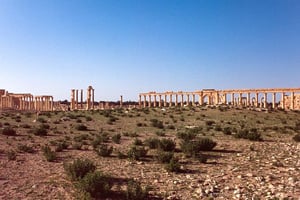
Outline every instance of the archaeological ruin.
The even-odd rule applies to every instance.
[[[199,91],[191,92],[185,92],[181,91],[175,92],[171,91],[163,92],[157,92],[139,93],[139,107],[163,107],[180,106],[213,105],[229,105],[238,107],[248,107],[263,108],[265,109],[270,108],[277,109],[277,108],[293,110],[300,110],[300,88],[273,88],[271,89],[232,89],[226,90],[204,89]],[[272,99],[271,101],[268,101],[268,96]],[[278,97],[281,100],[277,101]],[[227,98],[231,95],[230,99]]]
[[[38,96],[33,96],[32,94],[28,93],[10,93],[4,89],[0,89],[0,110],[10,110],[33,111],[53,111],[53,105],[54,101],[53,100],[53,96],[46,95]]]

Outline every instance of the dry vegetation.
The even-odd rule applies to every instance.
[[[297,199],[300,195],[300,113],[279,111],[265,112],[224,108],[186,108],[127,110],[58,112],[43,113],[37,116],[31,113],[0,113],[0,199],[206,199]]]

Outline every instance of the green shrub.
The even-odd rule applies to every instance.
[[[35,127],[32,131],[34,135],[39,136],[46,136],[47,134],[47,129],[44,128],[40,126],[39,127]]]
[[[151,149],[155,149],[159,147],[160,139],[156,138],[149,138],[144,141],[145,145],[149,147]]]
[[[87,173],[82,179],[81,178],[77,184],[77,187],[81,192],[86,193],[87,193],[92,197],[96,199],[101,199],[110,195],[111,193],[112,182],[110,181],[110,177],[106,175],[99,171],[93,171],[95,172],[91,172]]]
[[[9,127],[5,127],[1,130],[1,134],[9,136],[16,136],[16,132],[13,128]]]
[[[85,140],[87,140],[91,137],[87,134],[82,134],[78,135],[74,137],[74,141],[79,142],[81,142]]]
[[[163,122],[156,119],[151,119],[150,121],[152,126],[157,128],[162,129],[164,128]]]
[[[104,157],[109,157],[113,151],[113,147],[108,147],[108,145],[104,144],[102,144],[98,146],[97,147],[95,150],[98,155]]]
[[[113,135],[112,137],[112,141],[117,144],[120,144],[121,136],[122,135],[118,133],[118,134]]]
[[[135,180],[130,180],[127,184],[126,195],[126,199],[129,200],[139,200],[146,199],[148,195],[148,188],[142,188],[139,182],[133,181]]]
[[[293,135],[293,140],[297,142],[300,142],[300,133],[297,133],[294,137]]]
[[[76,130],[81,131],[87,131],[88,130],[87,126],[86,126],[83,124],[77,124],[75,127]]]
[[[226,135],[231,135],[232,132],[230,127],[226,127],[223,129],[223,133]]]
[[[34,153],[34,151],[33,147],[29,146],[28,146],[25,144],[18,144],[17,149],[19,150],[17,151],[29,153]]]
[[[53,162],[56,158],[56,153],[54,151],[53,152],[49,146],[46,146],[42,147],[43,154],[48,162]]]
[[[66,141],[64,141],[57,143],[57,145],[55,150],[56,152],[60,152],[65,149],[67,149],[69,145],[68,144]]]
[[[133,142],[133,145],[142,146],[143,145],[143,141],[137,138],[135,138]]]
[[[177,132],[177,136],[178,138],[183,140],[188,141],[192,140],[196,138],[196,134],[192,132]]]
[[[7,150],[7,155],[9,160],[16,160],[17,154],[14,150],[9,150],[8,152]]]
[[[85,117],[86,121],[92,121],[92,117],[88,116]]]
[[[163,163],[169,163],[174,156],[174,153],[172,152],[158,151],[156,158],[157,158],[158,162]]]
[[[239,138],[247,139],[253,141],[262,141],[261,134],[257,132],[257,129],[251,129],[250,131],[247,129],[240,129],[242,130],[238,131],[238,133],[234,135],[234,137]]]
[[[157,131],[154,133],[158,136],[163,137],[165,136],[165,132],[161,131]]]
[[[165,169],[169,172],[181,172],[180,165],[178,159],[174,158],[173,157],[170,161],[170,162],[165,165]]]
[[[197,157],[197,156],[200,152],[201,151],[209,151],[213,149],[216,145],[217,143],[212,140],[208,138],[199,138],[195,140],[187,141],[183,140],[180,145],[181,147],[182,152],[189,156]]]
[[[77,159],[70,163],[64,163],[64,169],[69,177],[74,181],[82,179],[87,173],[95,171],[96,167],[92,161],[88,159]]]
[[[132,147],[128,150],[127,155],[129,159],[138,160],[142,159],[141,158],[146,156],[147,154],[147,149],[143,148],[145,147],[140,147],[133,145],[134,146],[130,146]]]
[[[159,149],[163,150],[164,151],[174,151],[176,146],[176,142],[170,139],[168,139],[164,138],[160,140],[159,145]]]
[[[41,123],[46,123],[47,121],[42,117],[38,117],[36,121],[37,121]]]

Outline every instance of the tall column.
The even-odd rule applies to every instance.
[[[187,96],[187,100],[186,105],[189,106],[190,102],[190,97],[188,93]]]
[[[146,106],[146,95],[143,95],[144,99],[143,105],[144,109]]]
[[[272,107],[274,110],[276,106],[276,93],[273,93]]]
[[[226,106],[227,102],[227,94],[225,92],[223,95],[224,100],[223,98],[223,102]]]
[[[162,95],[160,93],[159,96],[159,107],[162,107],[162,97],[161,99]]]
[[[123,105],[123,97],[124,96],[120,95],[120,105],[121,109]]]
[[[195,106],[195,94],[192,94],[192,106]]]
[[[239,93],[239,106],[242,106],[242,93]]]
[[[255,95],[255,107],[258,107],[258,102],[259,102],[258,98],[259,94],[257,92]]]
[[[167,105],[167,95],[165,93],[164,98],[164,107],[168,106]]]
[[[92,109],[94,109],[94,90],[96,90],[92,88],[91,90],[92,94],[91,93],[92,97],[92,103],[91,101],[92,106],[91,104]]]
[[[234,93],[231,93],[231,103],[233,107],[235,103],[234,100],[235,100]]]
[[[81,97],[81,109],[83,109],[83,89],[81,89],[81,95],[80,93]]]
[[[52,96],[51,98],[51,111],[55,110],[54,109],[54,101]]]
[[[285,94],[286,93],[282,92],[281,106],[282,109],[285,109]]]
[[[183,96],[185,95],[181,94],[181,106],[182,108],[184,103],[184,99]]]
[[[154,95],[154,107],[158,106],[157,105],[156,95]]]
[[[291,108],[290,109],[294,110],[294,92],[291,92],[291,97],[290,95],[291,103]]]
[[[203,93],[199,94],[199,103],[201,107],[203,104],[203,94],[201,94]]]
[[[267,93],[264,93],[264,108],[267,108]]]
[[[175,106],[178,106],[178,94],[175,94]]]
[[[71,103],[70,101],[71,105],[71,110],[74,110],[75,108],[75,89],[72,89],[71,92]]]
[[[141,95],[139,95],[139,106],[141,109],[141,103],[142,99],[141,101]]]
[[[247,96],[247,106],[250,107],[251,105],[250,93],[248,91]]]
[[[76,97],[76,101],[75,105],[76,105],[75,109],[78,109],[78,89],[76,89],[76,94],[75,99]]]
[[[169,99],[170,97],[169,102],[169,107],[173,106],[172,105],[172,94],[170,94]]]
[[[148,107],[150,108],[152,103],[151,100],[151,95],[148,95],[149,99]]]

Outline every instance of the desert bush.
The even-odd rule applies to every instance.
[[[92,121],[93,120],[92,117],[88,116],[86,116],[85,119],[87,121]]]
[[[19,127],[27,129],[28,129],[32,127],[28,124],[23,124]]]
[[[133,142],[133,145],[142,146],[143,145],[143,141],[137,138],[135,138]]]
[[[103,133],[101,134],[96,136],[92,142],[93,149],[94,148],[95,148],[102,143],[107,143],[109,141],[109,137],[108,133]]]
[[[169,125],[168,124],[167,129],[175,130],[175,126],[173,125]]]
[[[35,120],[38,122],[42,123],[46,123],[47,122],[43,117],[39,117]]]
[[[19,152],[34,153],[34,148],[25,144],[19,144],[18,143],[17,148]]]
[[[110,147],[106,144],[102,144],[98,146],[97,145],[96,149],[94,149],[99,156],[105,157],[109,157],[113,151],[113,147]]]
[[[64,169],[68,176],[74,181],[82,179],[84,176],[90,172],[94,172],[96,168],[96,167],[92,161],[88,159],[77,159],[70,163],[64,163]]]
[[[147,154],[147,149],[143,148],[145,147],[139,147],[134,145],[132,146],[131,146],[127,153],[128,158],[134,160],[140,160],[141,158],[146,156]]]
[[[133,180],[129,180],[127,184],[126,195],[126,199],[129,200],[139,200],[146,199],[148,195],[148,187],[142,188],[140,183]]]
[[[231,135],[232,131],[231,133],[231,128],[230,127],[226,127],[223,129],[223,133],[226,135]]]
[[[164,151],[174,151],[176,146],[176,142],[170,139],[168,139],[164,138],[160,140],[159,145],[159,149],[163,150]]]
[[[192,140],[196,138],[196,134],[192,132],[186,131],[188,132],[177,132],[177,138],[187,141]]]
[[[208,120],[205,122],[207,126],[211,126],[216,123],[214,122],[216,121],[211,120]]]
[[[293,140],[297,142],[300,142],[300,133],[297,133],[297,134],[293,136]]]
[[[158,151],[156,156],[156,160],[157,158],[158,162],[163,163],[169,163],[174,156],[174,153],[172,152]]]
[[[83,124],[76,124],[75,127],[76,130],[81,131],[87,131],[88,130],[87,126],[86,126]]]
[[[112,141],[117,144],[120,144],[121,136],[122,135],[118,133],[118,134],[113,135],[112,137]]]
[[[69,144],[64,140],[62,141],[57,143],[56,149],[55,150],[56,152],[60,152],[63,151],[63,150],[68,148]]]
[[[8,136],[15,136],[16,135],[16,131],[11,127],[3,127],[5,128],[1,129],[1,134]]]
[[[53,151],[52,151],[50,147],[46,145],[47,146],[43,146],[42,148],[43,154],[48,162],[53,162],[56,158],[56,153]]]
[[[34,135],[39,136],[46,136],[47,134],[47,129],[46,129],[41,126],[37,127],[34,127],[32,131]]]
[[[75,142],[73,143],[72,144],[72,149],[81,150],[82,146],[83,146],[82,142]]]
[[[149,147],[151,149],[155,149],[159,147],[160,139],[156,138],[149,138],[144,141],[145,145]]]
[[[123,152],[119,151],[117,151],[117,157],[120,159],[125,159],[127,157]]]
[[[206,163],[208,158],[206,155],[199,153],[198,153],[196,157],[196,159],[200,161],[200,163]]]
[[[78,135],[73,138],[75,140],[73,141],[80,142],[81,142],[85,140],[87,140],[91,137],[87,134],[81,134],[79,135]]]
[[[8,151],[7,152],[7,156],[9,160],[16,160],[17,154],[14,150],[10,150]]]
[[[165,166],[165,169],[169,172],[174,172],[178,173],[176,172],[181,172],[180,165],[180,164],[177,158],[172,158],[169,163],[168,162]]]
[[[220,125],[216,125],[214,129],[216,131],[222,131],[222,129]]]
[[[82,179],[80,179],[76,186],[80,191],[84,193],[88,193],[91,197],[97,199],[101,199],[108,196],[111,192],[112,183],[109,176],[102,173],[103,172],[97,171],[93,171],[95,172],[90,172],[85,175]]]
[[[257,129],[251,129],[250,131],[247,129],[243,129],[239,130],[237,134],[234,135],[234,137],[239,138],[247,139],[253,141],[262,141],[262,139],[261,134],[257,132]]]
[[[152,126],[157,128],[162,129],[164,128],[163,122],[156,119],[151,119],[150,121]]]
[[[197,138],[199,139],[187,141],[183,140],[180,144],[181,149],[186,155],[190,156],[197,157],[197,156],[200,152],[201,151],[209,151],[213,149],[216,145],[217,143],[212,140],[208,138]]]
[[[163,137],[165,136],[165,132],[161,131],[157,131],[154,133],[158,136]]]

